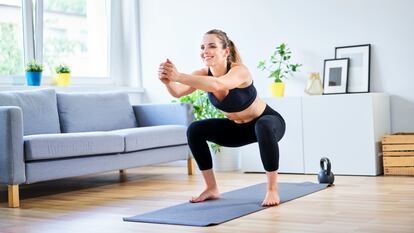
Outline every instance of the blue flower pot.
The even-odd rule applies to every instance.
[[[27,85],[30,86],[40,86],[41,82],[42,72],[26,72]]]

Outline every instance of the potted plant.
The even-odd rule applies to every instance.
[[[206,91],[197,90],[192,93],[188,95],[182,97],[178,100],[182,103],[192,103],[193,107],[194,116],[195,120],[199,120],[211,118],[224,118],[224,114],[219,110],[212,105],[209,100]],[[209,141],[209,146],[211,153],[212,151],[213,163],[216,171],[225,171],[238,170],[240,167],[240,161],[239,150],[236,148],[223,147],[220,145],[210,142]]]
[[[271,92],[273,96],[284,96],[284,84],[282,79],[286,79],[290,76],[292,76],[294,72],[297,72],[299,67],[303,65],[299,64],[291,64],[290,61],[292,53],[285,43],[278,45],[275,50],[271,56],[269,61],[263,60],[259,61],[258,68],[262,70],[266,70],[269,71],[269,78],[273,78],[273,82],[271,85]]]
[[[64,64],[61,64],[56,67],[55,66],[55,70],[57,74],[56,80],[58,86],[69,86],[70,84],[70,70],[69,66]]]
[[[27,85],[30,86],[40,86],[41,82],[43,67],[43,65],[39,63],[35,60],[33,60],[28,63],[27,63],[25,68],[26,74]]]

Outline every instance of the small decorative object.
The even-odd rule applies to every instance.
[[[56,79],[58,87],[59,86],[69,86],[70,84],[70,69],[67,65],[61,64],[59,66],[55,67],[55,72],[56,70],[57,75]]]
[[[347,83],[349,60],[348,58],[344,58],[340,59],[328,59],[324,61],[323,87],[323,94],[333,94],[346,93]]]
[[[33,60],[28,63],[27,63],[25,68],[26,74],[27,85],[30,86],[40,86],[41,82],[43,67],[43,65],[39,63],[35,60]]]
[[[274,79],[274,81],[271,85],[270,89],[273,96],[280,96],[278,97],[284,96],[284,84],[282,79],[286,79],[290,76],[293,76],[293,73],[298,71],[298,68],[303,65],[299,64],[291,64],[290,61],[291,55],[292,53],[285,43],[283,43],[276,47],[276,49],[270,57],[269,64],[264,60],[259,61],[258,68],[262,70],[266,70],[270,72],[268,77]]]
[[[349,72],[347,92],[350,93],[362,93],[370,91],[370,52],[371,48],[370,44],[365,44],[363,45],[358,45],[339,47],[335,47],[335,58],[349,58],[350,60]]]
[[[323,86],[321,81],[319,72],[312,72],[314,73],[310,73],[309,80],[307,85],[304,92],[310,95],[322,95],[323,91]]]

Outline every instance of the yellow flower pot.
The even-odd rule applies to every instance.
[[[284,90],[285,86],[283,82],[277,82],[275,83],[271,83],[270,89],[271,89],[272,96],[277,97],[283,97],[284,95]]]
[[[60,73],[58,74],[57,75],[57,85],[60,86],[69,86],[70,84],[70,73]]]

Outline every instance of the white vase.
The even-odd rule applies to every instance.
[[[310,73],[309,80],[305,89],[305,93],[309,94],[310,95],[322,95],[323,91],[323,85],[320,79],[320,76],[318,72],[312,72],[314,73]]]
[[[211,148],[210,151],[212,155],[213,162],[213,166],[215,171],[236,171],[240,169],[241,167],[241,159],[239,151],[239,148],[221,147],[219,152],[215,153]]]

